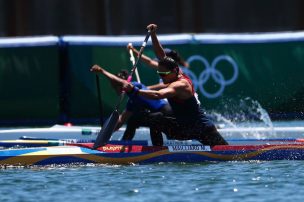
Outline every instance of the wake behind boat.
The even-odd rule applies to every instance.
[[[0,140],[11,140],[18,139],[23,136],[28,136],[43,139],[72,139],[91,140],[96,138],[100,130],[100,127],[84,126],[72,126],[54,125],[53,127],[45,128],[28,128],[14,129],[0,130]],[[260,139],[265,138],[300,138],[304,137],[304,127],[298,127],[274,127],[273,128],[267,127],[230,127],[222,128],[218,129],[219,131],[225,139],[238,138],[238,139],[243,138],[256,138]],[[139,128],[135,137],[136,140],[143,140],[149,138],[148,132],[148,128]],[[112,140],[119,140],[122,135],[123,128],[116,132],[112,135]]]
[[[0,140],[7,140],[18,139],[23,136],[30,136],[38,138],[57,139],[92,139],[96,138],[97,134],[99,133],[100,127],[92,127],[74,126],[54,125],[54,126],[47,128],[28,128],[12,129],[0,130]]]

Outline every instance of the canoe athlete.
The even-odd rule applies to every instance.
[[[162,99],[157,100],[153,99],[146,98],[132,94],[133,93],[127,93],[129,98],[125,109],[120,115],[116,127],[116,131],[127,121],[127,125],[122,140],[132,140],[135,135],[136,129],[141,126],[145,126],[149,127],[149,125],[145,123],[145,120],[149,120],[149,116],[153,119],[154,116],[160,117],[166,115],[172,115],[172,110],[170,106],[166,100]],[[91,71],[100,73],[107,77],[110,81],[113,88],[120,94],[122,90],[122,83],[127,80],[128,74],[128,70],[123,70],[116,75],[112,74],[101,67],[95,64],[91,69]],[[153,145],[159,145],[159,140],[162,136],[161,132],[150,127],[150,134]],[[141,89],[149,89],[144,85],[137,82],[131,82],[132,86],[136,86],[136,88]]]
[[[156,34],[157,25],[151,24],[147,28],[151,30],[151,36],[154,50],[159,59],[157,72],[164,82],[162,89],[156,90],[139,89],[134,85],[124,80],[123,85],[124,89],[130,94],[151,99],[162,99],[167,98],[172,108],[173,116],[168,117],[164,116],[150,118],[147,122],[151,127],[164,133],[171,139],[184,140],[195,139],[206,145],[214,146],[215,145],[226,145],[228,144],[221,135],[220,135],[215,126],[206,116],[200,106],[200,104],[196,96],[192,82],[189,77],[182,73],[176,62],[171,58],[167,56],[158,41]]]

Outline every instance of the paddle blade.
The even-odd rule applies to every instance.
[[[98,135],[95,141],[93,148],[95,149],[101,146],[104,146],[109,140],[114,130],[119,117],[119,114],[117,110],[115,110],[111,115],[107,121],[106,121]]]

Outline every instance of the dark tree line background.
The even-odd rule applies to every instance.
[[[0,37],[13,36],[53,35],[123,35],[142,34],[147,24],[152,23],[159,24],[159,33],[204,33],[208,32],[217,33],[263,32],[304,30],[304,0],[0,0]]]

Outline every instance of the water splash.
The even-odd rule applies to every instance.
[[[219,124],[220,129],[222,127],[226,127],[226,126],[234,128],[237,128],[236,124],[233,121],[219,113],[214,111],[214,112],[211,113],[211,117],[217,121],[215,122],[219,122],[223,124]]]
[[[248,97],[238,100],[229,100],[225,101],[223,105],[218,107],[217,109],[210,112],[207,112],[216,123],[222,128],[235,128],[233,129],[242,128],[249,128],[251,132],[243,132],[239,131],[237,136],[240,136],[245,138],[248,137],[262,138],[269,135],[276,136],[274,129],[273,124],[269,115],[265,109],[261,105],[259,102]],[[262,134],[255,130],[256,127],[262,127],[267,129],[267,133]],[[227,134],[225,135],[230,137],[235,136],[236,131],[234,134]]]
[[[273,124],[269,115],[267,111],[263,108],[262,107],[257,101],[254,101],[257,106],[257,111],[260,115],[260,118],[263,122],[264,123],[273,130]]]

